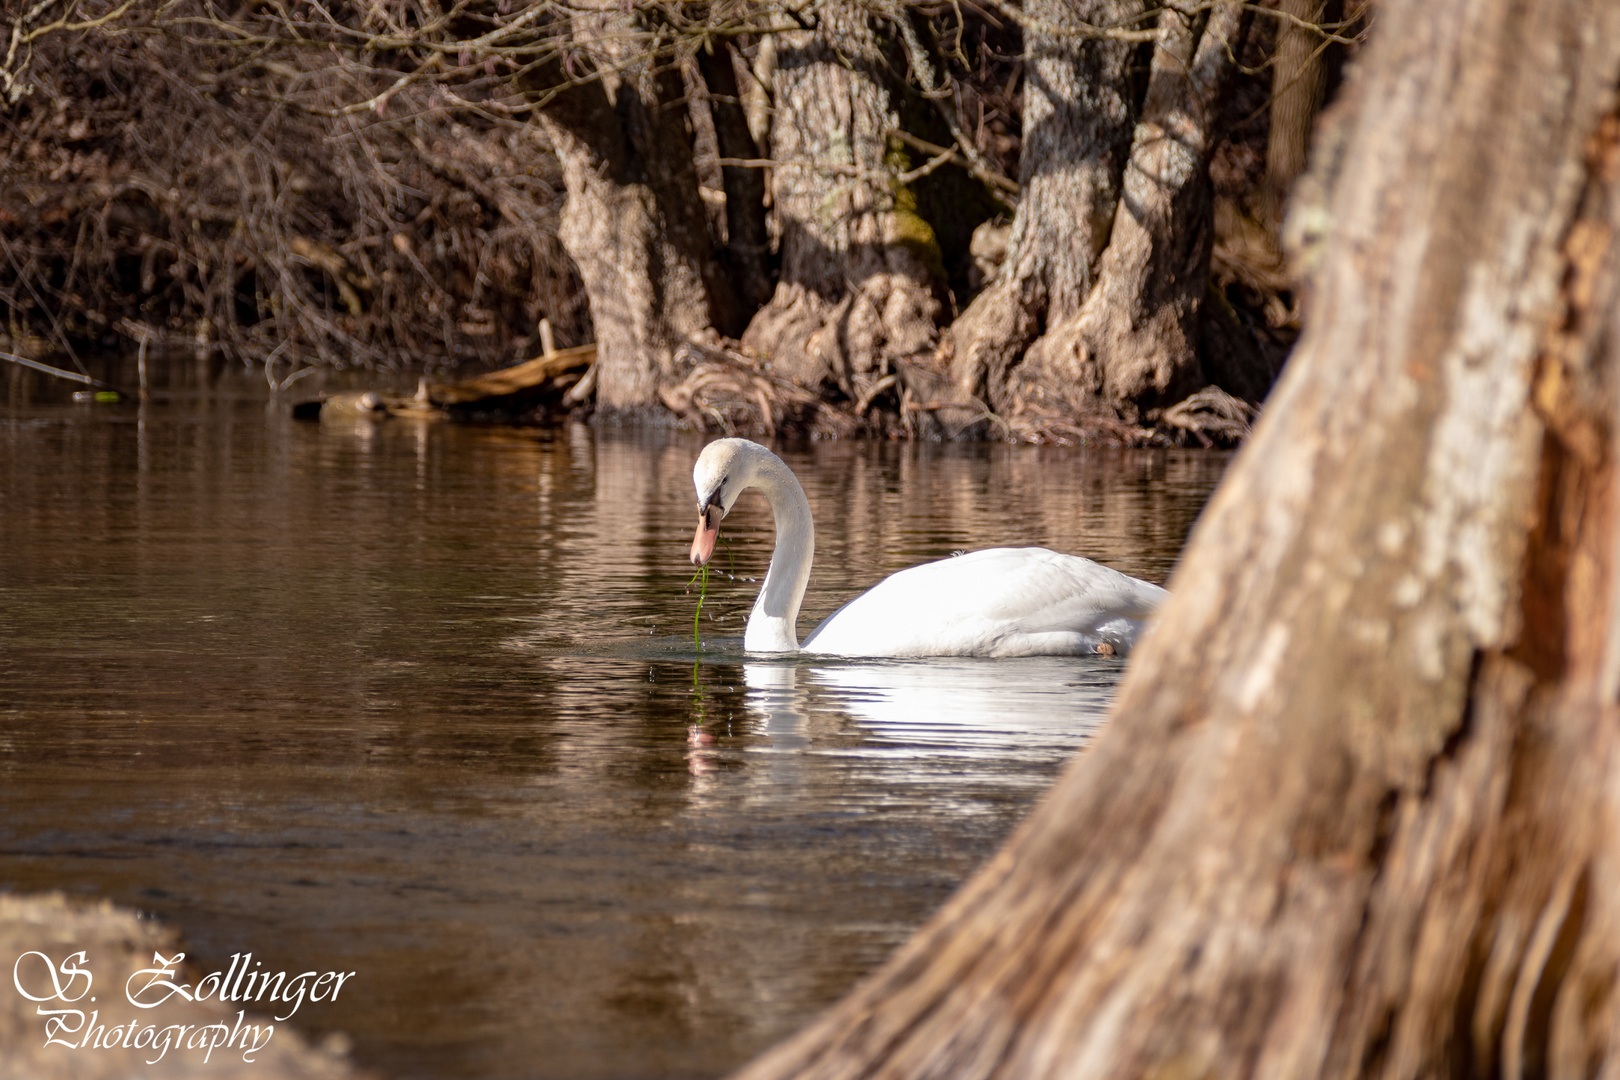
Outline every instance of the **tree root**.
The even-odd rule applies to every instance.
[[[1083,415],[1061,407],[1027,409],[1014,416],[1001,416],[981,401],[939,395],[952,384],[920,362],[900,362],[895,372],[865,381],[856,400],[823,396],[775,373],[765,361],[752,357],[733,344],[720,348],[687,345],[678,360],[688,366],[680,383],[659,389],[660,402],[683,423],[705,433],[818,439],[862,437],[903,438],[939,441],[971,434],[1009,443],[1111,446],[1232,446],[1246,437],[1257,408],[1215,387],[1208,387],[1164,410],[1145,424],[1129,424],[1107,414]]]
[[[899,437],[902,433],[896,380],[892,375],[870,381],[858,402],[832,401],[772,371],[768,364],[731,346],[716,348],[688,345],[677,359],[690,366],[680,383],[659,389],[659,400],[684,423],[703,431],[727,435],[751,435],[820,438]],[[886,403],[888,408],[874,408],[876,402]]]

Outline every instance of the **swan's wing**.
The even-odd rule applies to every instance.
[[[806,651],[861,656],[982,655],[993,656],[1092,652],[1102,640],[1127,649],[1139,625],[1167,595],[1163,589],[1087,560],[1038,548],[985,550],[900,571],[841,608],[821,624],[802,646]]]

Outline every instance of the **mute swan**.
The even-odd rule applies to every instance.
[[[712,555],[720,524],[743,490],[755,487],[765,495],[773,511],[777,540],[767,575],[747,624],[743,646],[750,652],[797,652],[872,657],[929,656],[1012,656],[1128,652],[1146,618],[1168,594],[1159,587],[1081,558],[1040,548],[992,548],[924,564],[895,573],[833,613],[800,646],[795,628],[814,553],[814,529],[809,501],[787,464],[761,445],[739,438],[726,438],[705,446],[693,470],[700,518],[691,551],[691,562],[702,567]]]

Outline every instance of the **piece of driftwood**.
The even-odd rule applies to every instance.
[[[301,419],[368,416],[378,417],[399,416],[433,418],[472,413],[524,413],[543,406],[565,407],[572,403],[570,391],[590,377],[598,346],[591,344],[552,352],[534,359],[457,383],[437,384],[423,380],[414,396],[373,390],[343,392],[294,406],[294,416]]]
[[[597,345],[591,344],[555,352],[475,378],[448,385],[427,385],[427,395],[430,402],[440,407],[485,404],[538,391],[554,391],[559,396],[580,379],[596,358]]]

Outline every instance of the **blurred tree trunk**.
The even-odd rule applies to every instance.
[[[938,338],[940,258],[932,228],[917,214],[912,196],[897,176],[906,159],[891,149],[890,129],[896,126],[881,43],[861,8],[840,0],[818,6],[816,30],[777,34],[773,128],[773,200],[782,225],[780,278],[774,297],[754,318],[743,338],[744,346],[771,357],[776,370],[809,388],[831,384],[853,399],[883,376],[892,360],[931,352]]]
[[[1620,7],[1604,0],[1391,0],[1337,122],[1336,149],[1311,165],[1322,201],[1293,210],[1298,260],[1311,270],[1311,320],[1265,417],[1197,528],[1156,629],[1135,655],[1107,731],[996,858],[884,967],[817,1024],[743,1071],[750,1080],[778,1077],[1338,1076],[1606,1077],[1620,1070],[1620,705],[1620,531],[1616,460],[1620,381]]]
[[[1269,117],[1265,187],[1262,197],[1274,231],[1280,223],[1284,204],[1294,182],[1306,167],[1312,127],[1321,108],[1326,86],[1326,38],[1314,26],[1340,23],[1344,6],[1342,0],[1280,0],[1273,66],[1273,89]]]
[[[1002,416],[1035,424],[1063,417],[1141,423],[1154,410],[1182,399],[1209,381],[1198,360],[1201,303],[1207,290],[1212,214],[1208,169],[1219,102],[1230,80],[1244,20],[1240,5],[1176,4],[1160,11],[1146,95],[1137,111],[1131,69],[1138,48],[1129,40],[1084,35],[1076,24],[1141,31],[1144,6],[1134,0],[1093,0],[1083,5],[1032,3],[1026,37],[1031,58],[1025,96],[1022,190],[1006,264],[952,328],[955,351],[952,373],[959,395],[987,403]]]
[[[682,119],[684,90],[677,67],[655,59],[638,16],[610,3],[596,17],[578,16],[573,40],[602,76],[567,88],[539,114],[539,122],[559,156],[568,193],[559,238],[579,268],[589,301],[599,349],[595,379],[598,405],[613,411],[656,406],[658,386],[676,379],[676,354],[683,342],[714,340],[718,327],[739,324],[735,292],[718,259],[701,202],[690,131]],[[549,64],[546,74],[559,84],[566,76]]]

